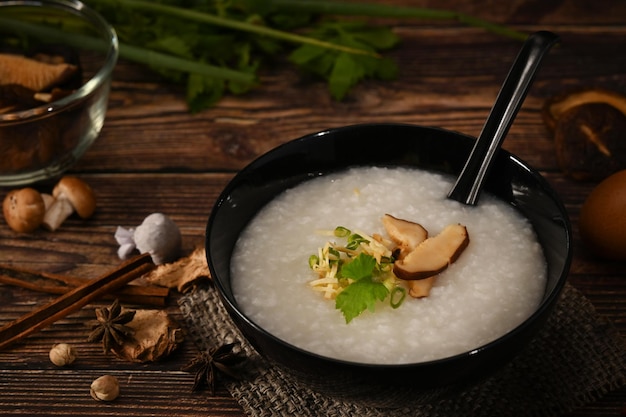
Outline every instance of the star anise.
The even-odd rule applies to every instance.
[[[88,338],[88,342],[94,342],[100,340],[102,343],[104,353],[107,354],[113,347],[120,346],[126,341],[133,337],[134,330],[126,325],[135,317],[135,311],[129,310],[123,312],[119,300],[116,299],[110,307],[97,308],[95,311],[97,320],[93,322],[92,331]]]
[[[196,391],[205,386],[209,388],[211,395],[215,395],[216,381],[221,376],[226,376],[235,379],[240,379],[241,375],[238,367],[246,358],[244,353],[233,350],[238,345],[235,343],[229,343],[210,350],[209,352],[200,352],[189,364],[181,369],[185,372],[193,372],[196,374],[192,391]]]

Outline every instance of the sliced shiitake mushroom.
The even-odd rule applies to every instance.
[[[592,103],[604,103],[615,108],[626,116],[626,96],[614,91],[597,88],[586,88],[557,95],[547,100],[544,105],[542,111],[542,117],[547,127],[552,131],[556,130],[557,122],[564,113],[573,108],[580,105]]]
[[[398,245],[396,257],[399,260],[403,259],[406,255],[413,251],[416,247],[428,238],[428,232],[422,225],[406,220],[397,218],[388,214],[384,214],[382,221],[386,231],[392,241]],[[408,280],[409,295],[414,298],[421,298],[429,295],[435,281],[435,275],[424,279],[414,280]]]
[[[421,243],[428,238],[428,232],[422,225],[406,220],[397,218],[389,214],[385,214],[382,219],[382,222],[385,229],[390,238],[398,247],[400,251],[399,259],[403,258],[402,257],[410,252]]]
[[[436,275],[444,271],[449,265],[455,261],[469,244],[469,236],[465,226],[458,224],[452,224],[445,227],[438,235],[428,238],[402,259],[394,262],[394,273],[398,278],[406,280],[418,280],[428,278]]]

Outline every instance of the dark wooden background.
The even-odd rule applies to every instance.
[[[185,251],[203,242],[204,229],[214,200],[234,173],[259,155],[288,140],[328,128],[364,122],[402,122],[441,127],[477,136],[521,43],[449,21],[441,22],[377,19],[381,23],[392,26],[404,41],[390,55],[399,62],[400,76],[393,82],[369,81],[359,86],[341,103],[331,100],[324,84],[304,78],[282,65],[262,74],[262,87],[246,96],[225,98],[214,108],[193,115],[188,112],[181,88],[167,83],[141,66],[121,61],[116,69],[105,126],[98,140],[71,172],[91,183],[98,197],[98,210],[88,222],[72,218],[54,233],[41,230],[27,235],[14,233],[0,222],[0,262],[47,271],[95,278],[118,263],[113,235],[117,226],[137,226],[150,212],[166,212],[182,229]],[[595,184],[577,182],[564,177],[556,165],[554,143],[539,115],[546,98],[573,88],[596,86],[626,93],[626,2],[605,0],[525,0],[473,2],[469,0],[394,1],[383,2],[454,10],[506,24],[528,33],[546,28],[559,34],[563,42],[549,53],[503,146],[541,171],[566,203],[574,227],[575,256],[569,281],[592,301],[599,313],[608,316],[626,336],[626,264],[595,259],[583,248],[578,235],[577,221],[581,204]],[[243,411],[222,387],[213,398],[206,392],[190,394],[193,376],[180,370],[197,352],[190,341],[165,362],[139,366],[103,356],[100,346],[85,342],[89,330],[84,323],[93,318],[93,308],[106,304],[98,301],[0,354],[0,414],[111,415],[241,416]],[[0,324],[7,323],[53,297],[0,284]],[[90,381],[107,372],[119,376],[123,395],[112,404],[97,403],[89,395]],[[571,415],[576,416],[618,416],[626,402],[626,387]],[[72,342],[81,354],[73,368],[58,369],[48,361],[48,351],[53,343]],[[175,317],[181,317],[173,298],[167,309]],[[10,189],[0,188],[2,197]]]

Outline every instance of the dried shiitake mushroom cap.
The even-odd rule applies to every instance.
[[[556,129],[557,122],[564,113],[576,106],[593,103],[604,103],[615,108],[626,116],[626,96],[614,91],[597,88],[588,88],[575,91],[569,92],[554,96],[546,101],[542,110],[542,117],[547,127],[552,131]]]
[[[600,180],[626,167],[626,115],[607,103],[589,103],[570,108],[561,115],[557,122],[555,130],[555,145],[558,164],[563,172],[570,177],[577,180]]]

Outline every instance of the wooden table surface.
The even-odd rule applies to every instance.
[[[188,113],[181,87],[166,83],[143,67],[121,60],[115,71],[106,122],[99,139],[71,171],[91,184],[98,198],[98,210],[90,220],[69,219],[57,232],[13,233],[4,222],[0,222],[0,263],[83,277],[96,277],[119,263],[114,233],[117,226],[136,226],[151,212],[164,212],[181,227],[185,252],[202,243],[205,227],[213,202],[234,173],[256,157],[286,141],[314,131],[362,122],[401,122],[437,126],[477,136],[521,43],[450,21],[381,20],[403,38],[402,44],[389,54],[400,64],[399,78],[392,82],[369,81],[359,86],[342,103],[331,100],[323,83],[305,79],[284,65],[262,73],[262,87],[245,96],[224,98],[216,107],[196,114]],[[458,0],[419,1],[420,5],[460,11],[512,26],[527,33],[546,28],[560,35],[563,42],[547,56],[503,146],[541,171],[563,199],[574,225],[575,253],[569,281],[592,301],[599,313],[610,318],[626,337],[626,264],[593,259],[580,242],[577,224],[580,206],[595,183],[574,181],[563,176],[556,165],[554,143],[539,114],[546,98],[576,87],[597,86],[626,93],[626,3],[615,0],[565,0],[557,2],[525,0],[477,2]],[[94,308],[108,304],[99,300],[0,353],[0,414],[36,415],[179,416],[242,416],[244,411],[222,386],[213,397],[206,392],[190,393],[194,375],[180,371],[196,354],[196,347],[188,340],[174,355],[157,364],[131,364],[102,354],[100,346],[86,341],[89,329],[84,323],[93,318]],[[0,288],[0,324],[5,324],[54,297],[2,284]],[[89,396],[90,381],[108,372],[121,378],[122,396],[112,404],[97,402]],[[570,415],[575,416],[619,416],[626,403],[625,387]],[[56,368],[47,358],[51,345],[60,342],[75,344],[81,356],[72,368]],[[173,317],[181,318],[174,295],[166,308]],[[36,186],[45,191],[51,184],[40,184]],[[419,3],[396,0],[395,4]],[[3,197],[10,188],[0,188]]]

